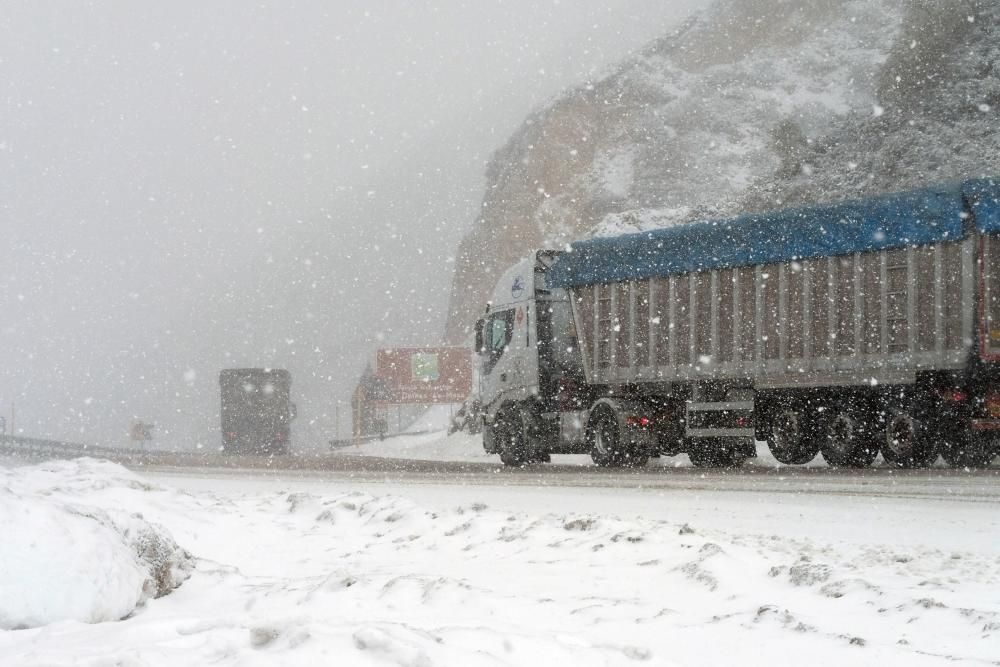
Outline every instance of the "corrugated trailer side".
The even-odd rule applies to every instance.
[[[721,268],[678,275],[572,288],[573,304],[589,381],[598,384],[655,383],[724,378],[749,378],[760,388],[794,386],[913,382],[919,370],[960,368],[966,363],[973,336],[975,301],[975,236],[958,242],[743,267]]]
[[[1000,435],[1000,220],[1000,183],[994,178],[853,201],[760,214],[577,243],[556,261],[547,279],[551,287],[568,289],[588,382],[616,395],[644,397],[683,423],[686,452],[708,464],[737,461],[753,438],[766,439],[777,459],[786,463],[803,463],[820,451],[835,465],[869,465],[880,450],[887,461],[901,465],[926,465],[941,452],[955,466],[988,460],[997,443],[969,433],[993,431]]]
[[[761,387],[912,381],[919,369],[962,367],[971,348],[975,316],[976,236],[965,234],[966,207],[960,189],[927,189],[863,201],[813,207],[587,242],[557,262],[549,282],[570,287],[589,381],[599,384],[656,383],[712,378],[749,378]]]

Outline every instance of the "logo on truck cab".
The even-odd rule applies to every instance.
[[[524,281],[521,275],[514,278],[511,289],[512,298],[517,299],[521,298],[524,295],[525,289]]]

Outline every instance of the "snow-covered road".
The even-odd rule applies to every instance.
[[[896,544],[933,544],[942,549],[957,546],[972,548],[1000,540],[1000,477],[908,476],[900,480],[887,475],[860,480],[848,474],[816,476],[793,470],[783,475],[728,473],[679,470],[666,475],[607,474],[547,475],[544,469],[535,474],[456,474],[454,480],[401,470],[391,473],[339,473],[286,471],[249,478],[239,471],[217,470],[152,470],[147,473],[151,479],[193,493],[300,492],[323,495],[334,489],[376,495],[401,494],[432,510],[445,510],[458,503],[482,503],[506,512],[581,512],[625,518],[696,522],[703,525],[856,543],[879,541]]]
[[[1000,494],[996,470],[969,474],[942,469],[902,474],[880,469],[852,476],[823,468],[776,470],[765,461],[737,473],[702,472],[665,459],[642,473],[596,471],[571,458],[537,469],[507,472],[489,464],[430,472],[404,462],[325,472],[151,469],[136,474],[114,465],[85,460],[7,469],[12,485],[55,500],[100,508],[125,508],[162,527],[199,560],[192,576],[170,595],[147,602],[125,621],[95,624],[65,621],[34,629],[0,632],[0,665],[336,664],[351,665],[669,665],[1000,664]],[[422,444],[391,452],[385,443],[351,453],[453,460],[448,448],[462,448],[466,461],[491,462],[456,438],[422,439]]]

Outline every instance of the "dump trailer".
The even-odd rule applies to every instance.
[[[651,455],[687,453],[696,466],[733,466],[756,454],[756,441],[766,441],[776,460],[786,464],[804,464],[820,453],[831,466],[870,466],[880,453],[887,463],[903,467],[929,466],[940,454],[952,466],[986,466],[1000,449],[1000,179],[980,179],[859,200],[785,210],[574,243],[566,252],[540,251],[505,273],[476,328],[485,447],[511,466],[548,459],[549,454],[589,452],[598,465],[643,466]]]
[[[291,376],[288,370],[261,368],[223,369],[220,374],[221,403],[220,416],[224,452],[236,454],[286,454],[290,446],[290,426],[296,415],[296,406],[290,399]]]

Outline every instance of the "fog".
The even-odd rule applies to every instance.
[[[437,3],[120,2],[7,2],[0,24],[0,413],[24,435],[123,445],[133,418],[156,422],[155,443],[165,447],[218,447],[218,370],[228,366],[289,367],[299,411],[295,440],[300,447],[319,446],[334,434],[335,414],[377,346],[440,343],[456,245],[475,217],[483,192],[483,164],[525,116],[566,87],[598,77],[621,58],[663,32],[707,0],[445,1]]]

